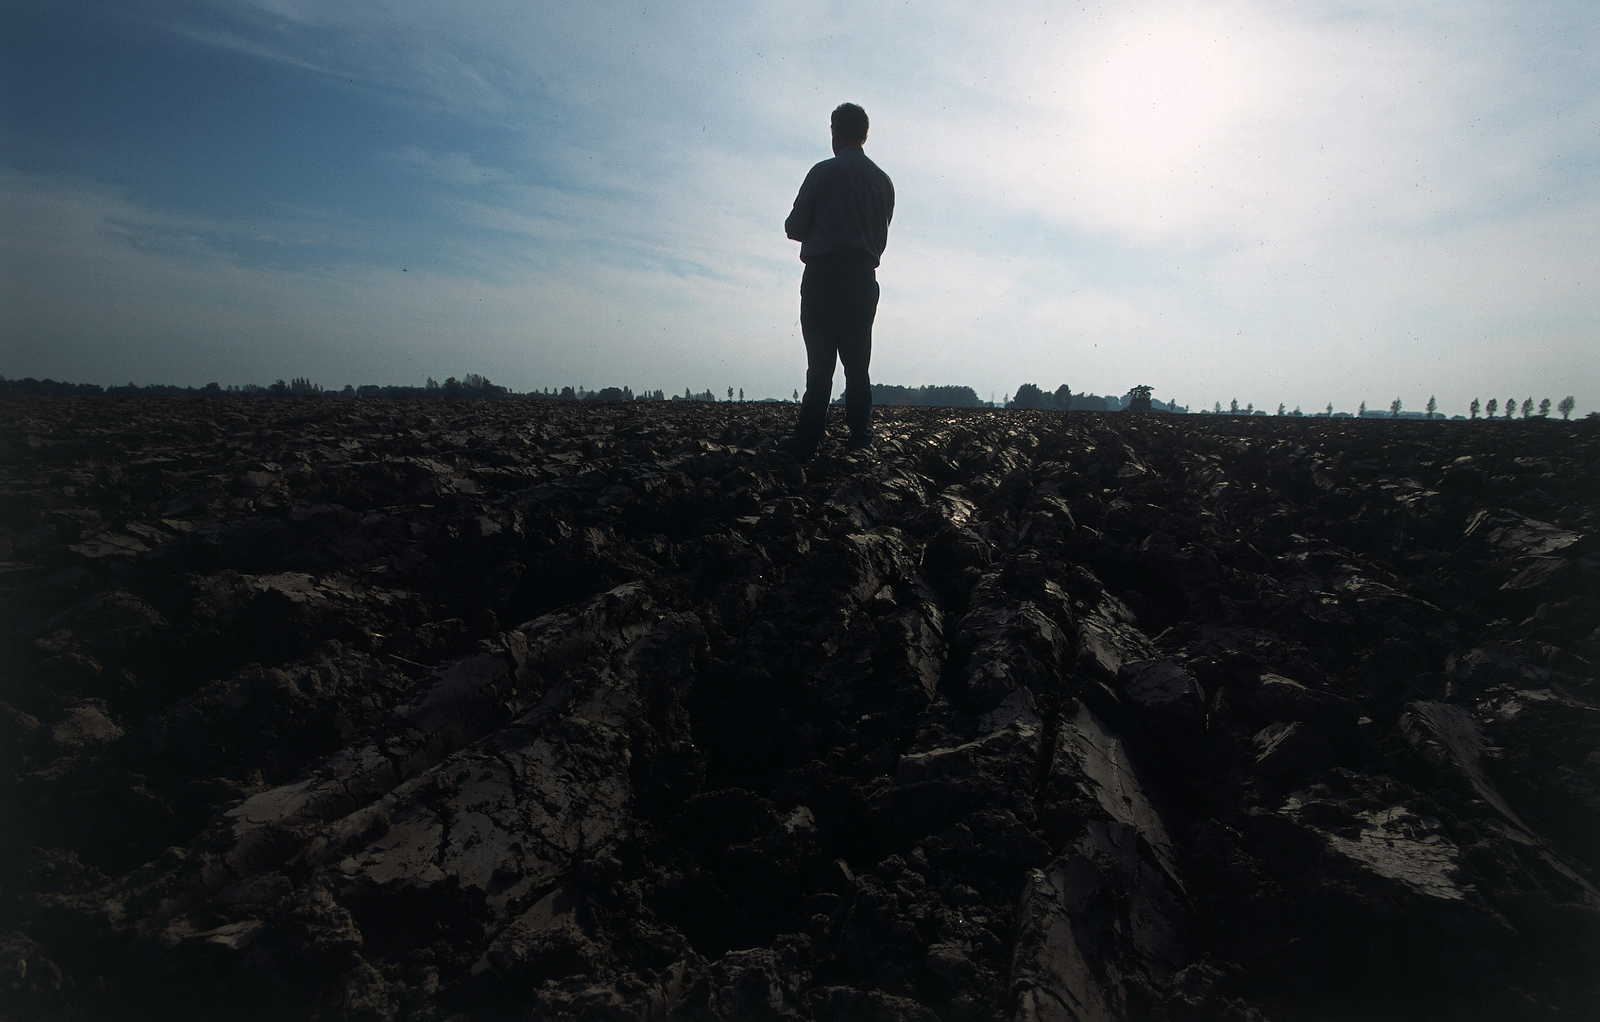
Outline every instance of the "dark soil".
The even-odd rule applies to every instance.
[[[245,1019],[1388,1020],[1600,1018],[1600,427],[1588,421],[1440,422],[880,409],[877,450],[797,462],[772,450],[794,409],[760,405],[295,400],[4,399],[0,412],[0,1016],[11,1019]]]

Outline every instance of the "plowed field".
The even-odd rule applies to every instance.
[[[0,405],[0,1015],[17,1019],[1048,1019],[1261,1020],[1596,1018],[1600,1010],[1600,426],[1588,421],[1438,422],[880,408],[877,449],[795,462],[770,446],[792,424],[793,407],[754,404],[229,400],[6,399]]]

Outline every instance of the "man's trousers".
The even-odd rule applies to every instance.
[[[845,376],[845,419],[853,445],[872,442],[870,419],[872,399],[869,366],[872,342],[871,333],[880,293],[873,266],[840,260],[815,259],[806,264],[801,283],[801,325],[808,358],[806,389],[795,434],[803,442],[818,444],[824,435],[835,361],[842,363]]]

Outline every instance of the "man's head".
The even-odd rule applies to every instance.
[[[831,114],[831,125],[835,149],[862,145],[867,138],[869,125],[868,117],[864,109],[856,104],[847,102],[840,104]]]

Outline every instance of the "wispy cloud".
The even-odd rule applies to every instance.
[[[1065,9],[1046,4],[852,6],[807,2],[686,10],[668,5],[215,0],[148,15],[190,45],[302,71],[336,89],[355,85],[402,127],[372,153],[384,217],[307,203],[275,206],[272,220],[207,221],[99,182],[6,178],[20,227],[6,242],[7,271],[49,295],[120,295],[155,336],[168,303],[198,351],[224,332],[296,338],[294,350],[360,379],[404,377],[416,359],[435,372],[479,371],[523,387],[568,378],[674,387],[670,373],[731,376],[680,383],[787,394],[800,378],[795,251],[780,226],[802,174],[826,153],[826,112],[842,98],[864,102],[875,120],[868,152],[895,177],[900,199],[885,265],[874,369],[887,382],[960,382],[1004,393],[1025,379],[1107,392],[1143,381],[1180,400],[1351,405],[1397,387],[1430,388],[1447,407],[1463,406],[1483,386],[1600,392],[1591,339],[1600,325],[1600,290],[1587,269],[1600,206],[1600,16],[1580,2],[1209,3],[1157,0]],[[58,321],[59,307],[27,297],[7,329]],[[52,233],[47,212],[73,227]]]
[[[412,145],[394,156],[400,163],[418,170],[437,181],[456,186],[476,186],[500,184],[510,180],[510,175],[503,169],[485,166],[477,162],[471,154],[461,152],[441,153],[432,153]]]
[[[280,376],[309,374],[325,383],[402,381],[474,370],[516,387],[623,380],[637,386],[775,387],[790,380],[794,336],[770,345],[767,357],[750,357],[747,344],[788,326],[776,288],[753,297],[742,284],[663,272],[657,268],[581,257],[562,263],[506,259],[491,274],[375,264],[348,259],[304,268],[243,263],[229,253],[238,236],[237,225],[171,217],[137,205],[113,190],[0,173],[0,215],[9,227],[0,243],[0,362],[11,376],[35,375],[101,382],[269,380]]]

